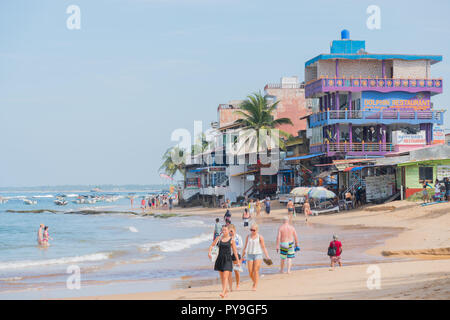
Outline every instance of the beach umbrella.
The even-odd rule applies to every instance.
[[[335,193],[326,189],[327,188],[321,187],[314,187],[308,192],[308,196],[309,198],[322,199],[331,199],[335,197],[336,197]]]
[[[313,188],[309,187],[296,187],[289,193],[292,194],[294,196],[304,196],[308,195],[309,191]]]

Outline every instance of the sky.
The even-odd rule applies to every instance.
[[[281,76],[296,76],[304,80],[304,62],[321,53],[328,53],[330,42],[340,38],[341,29],[348,29],[352,40],[366,40],[367,52],[443,55],[443,61],[432,66],[432,78],[444,78],[444,93],[433,97],[435,108],[444,109],[448,107],[450,94],[445,88],[450,75],[450,65],[447,59],[450,55],[450,0],[423,1],[335,0],[298,1],[232,0],[1,0],[0,8],[0,187],[81,184],[154,184],[168,182],[160,179],[158,171],[164,151],[175,144],[170,137],[174,130],[184,128],[192,132],[196,120],[203,121],[204,131],[217,119],[217,105],[263,90],[265,83],[278,83]],[[370,15],[366,11],[369,5],[378,5],[381,15],[380,29],[368,29],[366,22]],[[71,4],[80,8],[80,29],[69,29],[66,22],[72,15],[66,11]],[[450,114],[447,110],[445,127],[450,128]]]

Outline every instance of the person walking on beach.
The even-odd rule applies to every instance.
[[[252,290],[256,291],[259,280],[259,272],[261,265],[263,251],[268,261],[270,258],[265,245],[263,236],[258,234],[258,229],[259,229],[257,224],[252,224],[250,230],[251,234],[247,236],[242,255],[244,258],[247,252],[247,257],[248,271],[253,283]]]
[[[242,218],[243,220],[244,228],[248,228],[249,223],[250,215],[247,208],[245,208],[244,211]]]
[[[132,197],[130,198],[131,208],[133,208],[133,206],[134,198]]]
[[[270,198],[268,197],[266,197],[265,202],[265,206],[266,214],[270,214],[270,207],[271,203],[270,202]]]
[[[240,268],[240,262],[239,257],[237,251],[235,242],[230,235],[228,226],[223,226],[222,231],[222,236],[217,238],[213,242],[209,249],[208,255],[211,260],[212,257],[211,252],[213,247],[218,244],[219,248],[219,252],[217,258],[215,262],[214,270],[219,272],[221,280],[222,286],[222,292],[220,295],[221,298],[225,298],[227,294],[229,282],[229,278],[233,269],[232,253],[235,257],[238,262],[237,264]]]
[[[233,253],[232,254],[232,259],[234,266],[234,270],[236,281],[236,290],[239,290],[240,278],[240,272],[242,271],[240,263],[241,261],[241,256],[239,252],[242,250],[243,242],[243,241],[240,235],[236,233],[236,229],[234,225],[232,224],[228,225],[230,235],[234,241],[236,246],[236,248],[238,255],[239,260],[236,260],[236,259]],[[232,290],[232,282],[233,274],[231,273],[229,277],[229,283],[230,293]]]
[[[261,203],[259,199],[256,199],[255,207],[256,209],[256,216],[259,216],[261,212]]]
[[[330,271],[334,270],[335,263],[338,263],[340,267],[342,267],[341,258],[341,254],[343,250],[342,248],[342,244],[339,240],[338,242],[338,237],[337,235],[333,235],[333,241],[330,242],[328,249],[328,254],[330,258],[331,263],[330,267]]]
[[[251,200],[250,198],[249,209],[249,213],[251,217],[254,217],[255,209],[255,203],[252,198]]]
[[[40,224],[37,236],[37,239],[38,245],[42,245],[43,243],[43,232],[44,224]]]
[[[277,253],[280,252],[281,263],[280,264],[280,273],[284,273],[284,263],[287,258],[287,273],[290,274],[291,272],[292,260],[295,256],[295,252],[298,247],[298,237],[295,228],[289,224],[289,217],[283,217],[283,223],[280,227],[278,231],[277,242],[276,247]],[[293,246],[295,242],[295,247]]]
[[[225,224],[227,225],[231,224],[231,213],[229,209],[227,209],[225,214],[224,217]]]
[[[295,216],[294,205],[294,204],[291,198],[289,198],[289,200],[287,204],[288,216],[290,217]]]
[[[311,211],[309,199],[308,196],[305,197],[305,201],[303,207],[305,218],[306,223],[308,221],[308,217],[311,213]]]
[[[220,223],[220,219],[218,218],[216,218],[215,223],[213,237],[213,242],[218,236],[219,238],[222,229],[222,225]]]
[[[141,206],[142,212],[144,212],[146,207],[146,202],[144,197],[141,201]]]

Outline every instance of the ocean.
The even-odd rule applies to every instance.
[[[98,202],[94,204],[73,204],[78,195],[95,195],[90,191],[64,190],[68,202],[67,206],[56,206],[54,201],[61,191],[33,191],[0,192],[0,196],[9,200],[0,205],[0,299],[30,299],[57,298],[166,290],[219,282],[217,274],[207,256],[207,249],[211,243],[215,217],[178,215],[168,217],[146,216],[131,213],[129,190],[99,193],[117,196],[115,202]],[[309,226],[298,220],[295,225],[300,236],[301,255],[294,262],[294,269],[322,266],[327,266],[326,248],[332,234],[339,233],[345,248],[345,263],[357,263],[384,260],[364,254],[365,250],[383,242],[387,238],[395,235],[398,231],[372,228],[359,230],[316,225]],[[260,233],[264,235],[268,249],[276,266],[262,268],[263,275],[278,272],[279,259],[275,253],[276,223],[266,222],[260,225]],[[50,247],[44,248],[37,246],[37,231],[41,223],[49,227]],[[141,198],[158,191],[133,190],[135,213],[141,212],[139,206]],[[69,288],[66,283],[73,273],[74,268],[80,270],[80,289]],[[233,220],[244,240],[247,233],[238,217]],[[29,206],[23,202],[25,198],[38,202]],[[167,213],[167,209],[160,212]]]

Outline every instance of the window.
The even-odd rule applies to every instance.
[[[433,182],[433,167],[419,167],[419,181],[420,183],[429,182]]]

